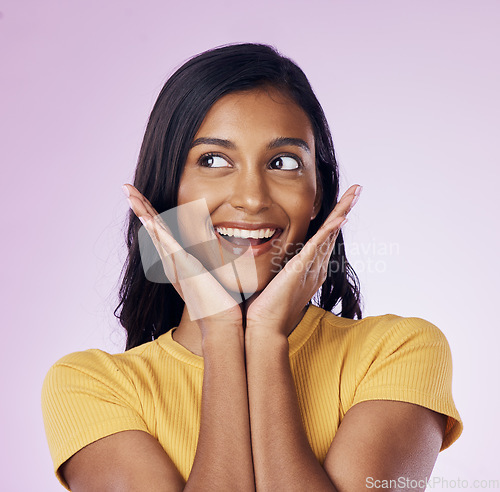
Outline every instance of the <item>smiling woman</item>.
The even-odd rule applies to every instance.
[[[321,205],[321,190],[317,185],[314,136],[307,114],[292,100],[271,87],[264,87],[225,95],[210,108],[199,129],[188,155],[179,186],[178,205],[189,203],[202,198],[206,200],[211,219],[223,247],[238,254],[234,245],[252,248],[248,268],[257,268],[258,285],[247,287],[244,281],[249,278],[242,267],[238,279],[225,279],[215,270],[215,277],[230,290],[238,291],[240,284],[244,292],[262,290],[272,278],[271,261],[282,263],[286,245],[293,251],[305,240],[310,221],[315,218]],[[192,238],[189,242],[194,243],[199,232],[190,228]]]
[[[339,200],[338,169],[327,121],[305,75],[297,65],[268,45],[236,43],[195,55],[172,75],[165,84],[152,111],[142,146],[133,184],[123,186],[131,207],[127,239],[129,252],[122,286],[119,319],[129,334],[125,353],[112,355],[95,349],[68,355],[56,363],[45,378],[42,403],[47,435],[57,476],[66,488],[77,491],[114,490],[174,491],[187,490],[358,491],[366,488],[368,478],[395,484],[402,475],[413,483],[426,483],[440,450],[452,444],[461,433],[462,423],[451,396],[451,354],[442,331],[426,320],[390,314],[362,319],[358,279],[346,259],[341,227],[360,196],[361,186],[352,185]],[[154,252],[160,272],[149,266],[147,250]]]

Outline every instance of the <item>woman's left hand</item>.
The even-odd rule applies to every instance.
[[[291,259],[250,305],[246,314],[246,330],[263,329],[288,336],[300,320],[299,316],[306,305],[321,286],[327,277],[329,262],[340,228],[347,221],[346,217],[357,201],[361,192],[362,187],[358,185],[353,185],[344,194],[333,210],[314,236],[309,239],[300,252]]]

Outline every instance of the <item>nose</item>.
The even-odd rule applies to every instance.
[[[242,210],[249,214],[257,214],[268,209],[271,205],[272,201],[268,184],[262,172],[253,170],[246,172],[239,172],[234,182],[230,201],[232,206],[238,210]]]

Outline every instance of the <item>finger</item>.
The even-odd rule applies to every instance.
[[[330,243],[334,239],[334,235],[337,229],[339,229],[347,220],[343,216],[334,218],[327,224],[326,223],[310,238],[299,253],[303,258],[312,259],[320,248],[326,243]]]
[[[329,239],[326,243],[325,254],[322,261],[324,267],[328,266],[338,237],[340,233],[342,226],[347,222],[346,218],[341,224],[330,233]]]
[[[289,268],[298,271],[303,270],[304,273],[317,271],[322,263],[329,260],[332,251],[341,226],[348,221],[342,216],[332,220],[330,224],[321,227],[314,236],[310,238],[299,253],[290,260],[287,264],[293,263]]]
[[[358,185],[352,185],[343,195],[325,221],[325,224],[334,219],[342,215],[346,217],[347,215],[352,209],[359,199],[360,194],[363,188],[362,186]]]
[[[174,256],[167,251],[166,245],[170,241],[163,235],[167,233],[159,228],[153,220],[144,221],[144,227],[152,241],[162,263],[163,269],[167,277],[177,290],[178,275],[176,266],[175,265]],[[178,293],[182,296],[181,292]]]
[[[346,191],[337,204],[334,209],[335,215],[342,215],[346,216],[356,203],[358,201],[362,188],[360,185],[353,185]]]
[[[191,319],[195,320],[202,319],[208,316],[224,312],[239,305],[231,296],[227,296],[225,289],[213,276],[196,257],[186,252],[174,237],[169,227],[147,199],[132,185],[126,184],[123,188],[131,207],[143,224],[151,239],[161,259],[165,274],[186,304]],[[207,292],[211,292],[212,296],[206,296]]]
[[[133,190],[127,199],[127,200],[132,210],[139,219],[145,225],[147,221],[153,221],[162,229],[163,229],[172,237],[170,229],[162,218],[151,205],[149,201],[132,186]],[[174,248],[174,250],[178,250],[181,246]],[[124,185],[128,192],[130,188],[129,188]]]
[[[307,243],[311,242],[311,247],[317,248],[326,243],[329,245],[334,242],[341,228],[347,223],[348,219],[343,215],[333,217],[328,221],[324,223],[312,237]]]
[[[126,189],[129,198],[132,197],[136,198],[140,200],[144,206],[147,212],[148,213],[153,216],[158,214],[158,213],[151,204],[149,200],[132,185],[128,184],[123,185],[124,193]]]
[[[336,238],[340,230],[340,225],[345,221],[343,216],[336,221],[335,227],[336,229],[329,234],[326,228],[316,233],[306,244],[298,254],[293,257],[285,265],[283,269],[272,282],[282,275],[282,279],[288,276],[294,280],[289,280],[306,292],[312,297],[318,290],[324,282],[328,273],[329,261]]]
[[[153,218],[157,217],[161,220],[160,214],[159,214],[146,197],[139,192],[135,187],[129,184],[125,184],[122,188],[123,188],[125,194],[129,194],[127,198],[130,206],[138,218],[143,222],[149,218]],[[163,227],[168,228],[162,219],[160,223]]]
[[[177,270],[177,276],[181,278],[186,278],[203,273],[205,270],[200,261],[185,251],[179,243],[175,239],[168,230],[164,229],[158,222],[153,219],[146,220],[144,226],[153,241],[158,252],[164,261],[173,261],[175,269]]]
[[[358,185],[357,184],[354,193],[354,197],[351,199],[348,212],[349,211],[350,211],[358,201],[364,186]]]
[[[165,273],[174,286],[179,279],[183,279],[202,274],[206,271],[202,264],[195,258],[186,252],[173,236],[169,228],[147,199],[132,185],[124,185],[129,194],[128,200],[132,209],[141,221],[153,242],[162,262]]]
[[[338,236],[342,228],[348,221],[344,214],[334,217],[325,223],[311,239],[314,239],[314,242],[318,244],[317,249],[323,254],[317,255],[316,262],[317,269],[321,271],[327,268]]]
[[[347,221],[343,215],[333,220],[330,225],[317,232],[309,241],[311,243],[302,260],[306,262],[307,268],[307,272],[312,278],[316,279],[320,278],[319,287],[324,281],[331,255],[341,228]]]
[[[344,215],[336,216],[332,217],[322,225],[313,237],[309,239],[300,252],[284,265],[283,271],[295,278],[297,283],[307,290],[312,292],[311,296],[318,290],[325,280],[327,275],[330,258],[337,238],[341,228],[347,221]],[[347,192],[342,198],[354,194],[355,188]]]
[[[224,288],[203,265],[198,259],[181,248],[173,253],[169,253],[164,244],[179,245],[170,235],[152,220],[148,220],[144,226],[150,234],[162,260],[167,277],[175,276],[176,282],[171,282],[186,304],[191,320],[199,320],[213,315],[222,313],[239,304],[232,297],[228,296]],[[229,265],[225,265],[228,267],[233,268]]]

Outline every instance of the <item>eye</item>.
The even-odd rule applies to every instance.
[[[288,170],[295,170],[301,167],[299,160],[297,158],[289,156],[280,156],[276,158],[271,162],[271,166],[273,169]]]
[[[227,161],[221,155],[210,153],[208,153],[201,156],[198,161],[199,165],[203,167],[216,168],[229,167]]]

